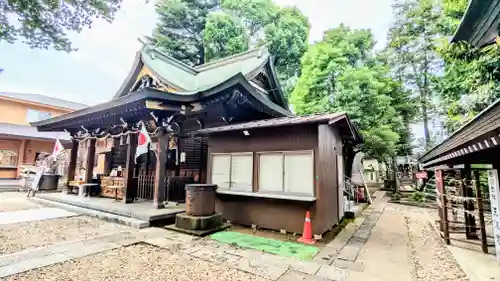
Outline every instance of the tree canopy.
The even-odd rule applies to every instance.
[[[353,30],[341,24],[340,27],[326,31],[321,41],[311,45],[302,60],[301,75],[293,92],[290,99],[296,113],[301,114],[332,112],[345,112],[357,123],[365,138],[364,150],[372,157],[380,159],[395,154],[398,148],[398,143],[401,137],[400,132],[404,131],[404,122],[401,112],[402,108],[397,103],[402,101],[398,98],[405,95],[399,82],[390,77],[389,69],[385,66],[373,55],[375,42],[372,33],[368,30]]]
[[[449,37],[454,34],[467,7],[469,0],[395,0],[393,6],[394,20],[388,32],[387,44],[380,50],[376,50],[373,35],[370,30],[350,28],[344,25],[327,30],[319,42],[308,45],[309,25],[308,18],[296,7],[282,7],[269,0],[157,0],[155,6],[160,19],[148,40],[160,50],[190,65],[198,65],[239,53],[265,44],[273,57],[279,80],[296,113],[303,114],[345,111],[358,124],[365,137],[365,152],[378,159],[399,154],[412,154],[410,124],[421,120],[424,128],[423,146],[427,149],[433,145],[430,124],[435,115],[446,120],[446,128],[450,133],[500,97],[500,47],[496,45],[478,50],[464,43],[449,44]],[[21,41],[34,48],[53,48],[66,51],[74,50],[68,37],[69,33],[90,26],[97,17],[111,21],[115,12],[120,8],[121,0],[75,1],[52,1],[0,0],[0,43]]]
[[[429,123],[434,111],[435,99],[436,95],[434,79],[442,65],[442,61],[436,52],[440,42],[439,40],[443,29],[443,23],[441,20],[441,10],[435,8],[438,2],[434,0],[403,0],[394,2],[393,9],[395,20],[388,33],[388,42],[385,50],[388,56],[388,62],[391,67],[395,77],[399,79],[414,98],[419,110],[419,119],[422,120],[424,129],[424,144],[427,149],[433,146]]]
[[[68,32],[79,32],[85,27],[90,27],[93,21],[98,18],[102,18],[108,21],[112,21],[115,13],[120,7],[122,0],[75,1],[48,0],[44,1],[14,0],[0,0],[0,43],[4,42],[13,43],[19,40],[33,48],[52,48],[69,52],[74,50],[68,37]]]
[[[494,101],[500,97],[500,48],[497,44],[481,49],[474,48],[464,42],[460,42],[451,44],[443,39],[443,43],[439,50],[439,52],[444,61],[443,75],[438,79],[437,88],[441,101],[441,112],[446,118],[445,127],[450,132],[455,130],[488,106]],[[456,30],[467,7],[468,0],[445,0],[444,4],[443,17],[448,24],[447,29],[450,36]]]
[[[220,8],[220,0],[214,0],[201,1],[193,0],[158,0],[156,3],[156,11],[159,16],[159,20],[153,32],[151,40],[160,50],[177,59],[191,65],[199,65],[206,63],[204,38],[203,34],[209,13]]]
[[[168,54],[191,65],[197,65],[239,53],[261,45],[267,45],[270,52],[275,60],[274,62],[281,82],[290,93],[294,83],[289,82],[298,76],[300,68],[300,59],[307,48],[307,42],[309,30],[308,20],[297,8],[276,6],[271,0],[222,0],[203,1],[185,0],[162,0],[157,3],[157,10],[160,19],[153,33],[151,40],[155,45]]]

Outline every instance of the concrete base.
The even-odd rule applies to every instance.
[[[150,222],[122,216],[85,208],[57,202],[38,198],[36,197],[30,197],[29,200],[46,206],[54,207],[73,212],[86,215],[91,217],[95,217],[102,220],[106,221],[120,224],[139,229],[145,228],[150,226]]]
[[[151,222],[153,223],[159,221],[173,219],[177,213],[182,213],[186,210],[183,205],[160,209],[156,209],[152,203],[148,201],[140,202],[136,202],[129,204],[125,204],[120,201],[116,201],[112,198],[90,197],[81,197],[73,195],[68,195],[60,193],[48,193],[38,194],[37,192],[37,197],[45,200],[97,211],[138,220]]]
[[[232,225],[228,223],[224,223],[215,228],[203,230],[194,230],[179,228],[174,225],[176,224],[165,226],[166,229],[176,231],[187,234],[201,237],[204,236],[229,228]]]
[[[199,236],[204,236],[230,227],[230,223],[223,223],[222,218],[222,214],[218,213],[208,216],[200,216],[200,217],[188,215],[187,213],[181,213],[176,215],[176,223],[172,225],[165,226],[166,229],[172,230],[192,235]]]
[[[205,230],[209,229],[216,228],[222,224],[222,214],[216,213],[210,216],[199,216],[201,217],[187,215],[187,213],[176,214],[176,219],[175,226],[178,228],[192,230]]]

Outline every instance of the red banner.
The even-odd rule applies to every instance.
[[[419,171],[415,173],[416,178],[419,179],[426,179],[427,177],[427,172],[425,171]]]

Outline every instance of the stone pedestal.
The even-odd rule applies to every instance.
[[[177,214],[175,224],[173,225],[166,226],[167,229],[173,230],[194,235],[201,236],[207,235],[224,229],[229,227],[231,225],[222,222],[222,214],[218,213],[215,213],[215,193],[217,186],[215,185],[201,184],[190,184],[186,186],[186,213]]]
[[[218,213],[208,216],[202,216],[198,217],[190,216],[185,213],[176,215],[176,221],[175,226],[179,228],[187,229],[192,230],[204,230],[212,228],[216,228],[222,225],[222,214]]]

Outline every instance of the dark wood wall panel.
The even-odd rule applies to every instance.
[[[186,158],[184,163],[180,163],[182,169],[198,169],[198,170],[202,169],[202,166],[206,157],[207,149],[208,145],[207,138],[199,137],[192,137],[188,138],[184,138],[180,140],[180,151],[186,153]]]
[[[250,135],[246,136],[240,131],[234,131],[221,134],[216,134],[209,137],[209,149],[210,153],[243,152],[278,151],[303,150],[312,150],[317,148],[317,125],[313,126],[298,126],[277,128],[259,129],[249,130]]]
[[[334,127],[324,124],[318,126],[318,137],[317,164],[317,168],[316,172],[317,178],[317,193],[316,212],[317,216],[314,219],[315,229],[319,229],[318,233],[322,233],[330,229],[333,225],[337,224],[339,215],[338,212],[338,187],[337,160],[337,155],[342,155],[342,142],[340,136]]]
[[[238,224],[248,226],[255,224],[260,228],[278,230],[283,229],[293,233],[303,233],[304,216],[306,211],[311,203],[282,200],[276,200],[242,196],[224,195],[219,194],[216,203],[216,211],[222,213],[225,219]],[[315,225],[313,222],[313,233],[318,233],[319,229],[315,229]]]
[[[342,155],[342,143],[339,135],[330,125],[311,125],[250,130],[250,136],[246,136],[240,131],[228,132],[209,136],[209,153],[277,151],[314,150],[315,163],[315,192],[317,199],[317,203],[309,203],[284,200],[275,200],[233,195],[218,195],[217,210],[223,213],[225,218],[237,223],[245,225],[256,224],[263,228],[278,229],[285,229],[290,232],[302,233],[303,229],[305,210],[311,211],[313,234],[322,234],[338,222],[338,191],[336,154]],[[257,176],[254,172],[254,191],[256,191]],[[258,171],[258,165],[255,157],[253,170]]]

